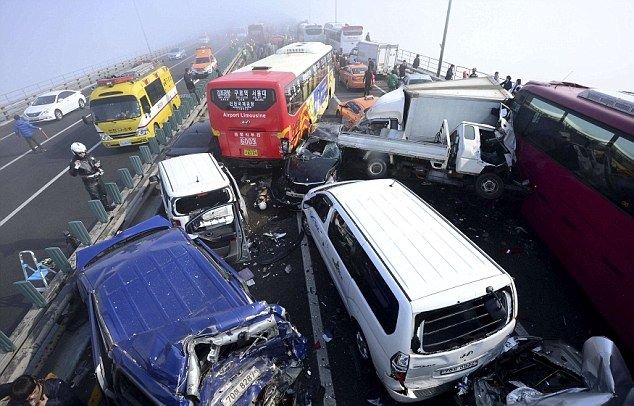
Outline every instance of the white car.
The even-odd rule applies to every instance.
[[[169,60],[179,60],[185,57],[186,53],[185,49],[181,48],[175,48],[171,50],[170,50],[167,55]]]
[[[83,109],[86,104],[86,98],[80,91],[64,90],[59,90],[40,94],[23,113],[23,117],[30,122],[46,121],[51,120],[61,120],[63,116],[77,109]]]
[[[426,74],[414,73],[412,73],[405,76],[403,82],[404,85],[410,85],[426,83],[432,82],[433,80],[430,75]]]

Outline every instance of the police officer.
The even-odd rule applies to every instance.
[[[104,172],[101,168],[101,162],[87,153],[86,146],[79,142],[74,142],[71,146],[71,150],[74,154],[69,166],[69,172],[71,176],[80,176],[92,200],[100,200],[107,211],[112,211],[116,206],[108,202],[107,192],[103,183],[102,176]]]
[[[195,97],[199,105],[200,103],[200,98],[197,93],[194,81],[193,75],[190,68],[186,68],[185,71],[184,75],[183,80],[187,88],[189,93]]]

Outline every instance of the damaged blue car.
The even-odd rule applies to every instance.
[[[157,216],[127,230],[110,239],[83,249],[77,254],[78,285],[81,296],[88,309],[91,326],[92,352],[96,376],[105,395],[116,404],[148,405],[153,404],[180,405],[267,405],[292,403],[306,354],[306,340],[286,318],[285,310],[279,306],[256,301],[250,295],[239,274],[212,250],[195,240],[191,240],[181,228],[172,228],[167,220]]]

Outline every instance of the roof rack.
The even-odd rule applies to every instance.
[[[156,68],[155,64],[151,62],[143,62],[133,67],[129,70],[119,75],[109,78],[101,79],[97,80],[97,86],[107,86],[111,87],[119,83],[129,82],[133,82],[138,79],[145,76],[155,70]]]

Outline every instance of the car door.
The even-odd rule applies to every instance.
[[[303,210],[305,218],[304,227],[308,227],[310,233],[315,244],[343,301],[345,295],[338,270],[341,270],[340,260],[333,247],[328,235],[328,225],[330,221],[332,208],[332,202],[328,196],[324,194],[317,194],[303,204]]]
[[[58,101],[60,106],[60,110],[65,114],[66,114],[74,110],[73,102],[74,103],[75,102],[75,98],[73,96],[74,93],[70,91],[64,91],[60,93],[58,97]]]
[[[474,125],[466,123],[462,123],[458,129],[458,135],[460,142],[458,148],[458,153],[456,165],[456,170],[460,173],[475,174],[479,174],[484,166],[480,154],[480,140],[478,127]]]
[[[341,81],[345,84],[347,84],[350,78],[351,74],[350,68],[347,66],[343,68],[341,72]]]

